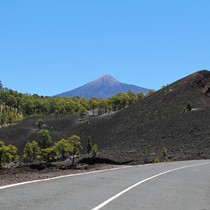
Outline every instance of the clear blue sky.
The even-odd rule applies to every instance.
[[[133,84],[157,90],[163,85],[168,84],[200,69],[210,69],[210,0],[204,0],[33,0],[1,0],[0,5],[0,79],[4,86],[25,93],[44,95],[50,96],[73,89],[106,74],[110,74],[121,82]]]

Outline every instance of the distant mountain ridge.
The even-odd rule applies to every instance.
[[[87,98],[97,97],[98,98],[106,98],[111,97],[120,92],[122,92],[133,91],[134,93],[143,92],[144,94],[148,92],[150,90],[145,88],[130,84],[122,83],[117,80],[111,76],[107,74],[105,74],[97,79],[73,90],[69,91],[56,95],[56,97],[71,97],[75,96]]]

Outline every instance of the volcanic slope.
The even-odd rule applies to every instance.
[[[135,104],[130,108],[103,115],[98,117],[87,118],[83,121],[79,121],[77,117],[67,117],[56,119],[49,117],[44,117],[45,125],[46,128],[54,127],[53,132],[51,133],[53,140],[58,140],[63,137],[67,137],[74,134],[81,136],[81,141],[85,146],[89,134],[100,149],[100,156],[115,160],[121,162],[144,163],[153,161],[157,156],[162,156],[162,148],[166,146],[168,153],[168,158],[172,160],[176,160],[210,158],[210,72],[206,70],[202,70],[190,75],[172,84],[168,87],[163,88]],[[0,129],[0,138],[6,139],[8,143],[18,144],[20,151],[27,140],[33,140],[37,138],[37,131],[35,128],[35,123],[38,118],[29,118],[22,122],[9,128],[9,133],[7,128]],[[192,103],[192,111],[183,111],[189,101]]]
[[[210,71],[203,70],[188,76],[170,85],[168,91],[166,87],[154,93],[137,104],[129,108],[104,117],[99,117],[92,120],[86,125],[78,127],[80,133],[91,135],[102,150],[101,155],[115,160],[140,162],[146,160],[150,161],[162,153],[162,148],[167,147],[169,158],[174,159],[185,159],[210,158]],[[192,103],[192,111],[183,111],[189,101]]]

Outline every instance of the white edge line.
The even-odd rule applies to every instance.
[[[163,172],[150,177],[143,180],[131,186],[124,190],[112,197],[90,210],[98,210],[100,209],[112,201],[119,197],[123,194],[127,192],[141,184],[145,182],[160,176],[171,172],[187,168],[198,166],[202,165],[209,164],[210,162],[205,163],[197,164],[185,166],[177,168],[176,168],[169,170]]]
[[[22,182],[8,185],[2,186],[0,186],[0,190],[13,187],[18,186],[29,184],[33,183],[42,182],[58,179],[70,177],[77,176],[92,174],[97,173],[109,171],[111,171],[127,168],[132,167],[134,166],[124,166],[120,167],[108,169],[98,170],[88,172],[84,172],[73,174],[65,175],[49,178],[35,180]]]

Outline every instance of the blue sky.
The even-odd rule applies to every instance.
[[[25,93],[44,95],[50,96],[73,89],[106,74],[110,74],[121,82],[133,84],[157,90],[163,85],[168,84],[200,69],[210,69],[210,0],[75,0],[36,0],[32,1],[24,0],[1,0],[0,5],[0,79],[4,86]]]

